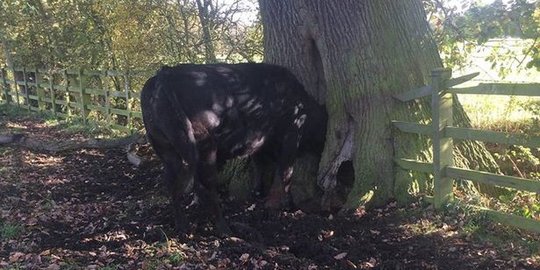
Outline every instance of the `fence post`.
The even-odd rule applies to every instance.
[[[45,96],[45,94],[44,90],[40,85],[40,81],[39,76],[40,76],[38,67],[34,69],[35,73],[35,81],[36,93],[38,98],[37,103],[38,101],[38,105],[39,111],[44,111],[46,107],[44,100]]]
[[[7,72],[3,66],[0,71],[2,79],[2,83],[3,91],[6,103],[7,104],[9,104],[11,101],[11,97],[9,92],[9,86],[7,83],[7,78],[6,80]]]
[[[65,105],[67,116],[70,117],[72,116],[71,101],[71,97],[69,89],[70,85],[69,77],[68,74],[67,69],[65,69],[63,70],[63,74],[65,85]]]
[[[23,78],[25,94],[27,106],[27,108],[30,112],[31,108],[29,93],[28,85],[27,72],[26,67],[23,67]]]
[[[453,105],[452,94],[446,92],[445,83],[451,76],[451,70],[447,69],[437,69],[432,71],[431,75],[433,92],[432,93],[432,112],[433,118],[432,122],[433,134],[433,162],[434,184],[434,205],[436,209],[439,209],[447,203],[453,196],[453,179],[446,176],[445,170],[447,166],[453,166],[453,140],[445,135],[446,126],[453,126],[453,112],[452,107]]]
[[[57,113],[56,108],[56,100],[54,80],[54,73],[51,68],[50,70],[49,68],[49,84],[50,90],[51,104],[51,108],[53,116],[56,117]]]
[[[127,126],[130,130],[130,132],[133,132],[132,127],[131,107],[130,100],[131,95],[130,94],[130,89],[129,70],[126,70],[125,74],[124,72],[124,86],[126,102],[127,118]]]
[[[105,105],[106,121],[108,126],[112,126],[111,120],[111,116],[110,99],[108,83],[107,77],[108,79],[108,71],[103,69],[101,77],[102,85],[103,90],[105,99]]]
[[[15,96],[17,104],[17,107],[20,108],[20,102],[19,89],[19,85],[16,74],[15,68],[13,65],[11,68],[13,78],[14,86]]]
[[[88,113],[86,107],[87,103],[89,102],[89,98],[84,88],[83,75],[83,70],[79,68],[78,72],[78,76],[80,93],[80,104],[81,112],[83,119],[83,123],[86,124],[87,122]]]

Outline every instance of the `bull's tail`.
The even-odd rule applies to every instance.
[[[175,93],[175,89],[182,86],[175,85],[175,80],[169,76],[172,74],[168,72],[167,67],[163,67],[158,73],[156,77],[155,84],[156,90],[162,98],[168,99],[160,104],[167,107],[165,111],[169,113],[169,115],[160,115],[160,120],[167,120],[165,121],[159,121],[164,124],[160,129],[177,154],[182,158],[185,164],[190,167],[195,167],[198,160],[198,153],[192,124],[186,113],[180,104],[179,100]]]

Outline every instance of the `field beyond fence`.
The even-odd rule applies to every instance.
[[[431,97],[432,121],[430,125],[398,121],[393,121],[394,126],[402,132],[413,133],[430,136],[433,143],[433,161],[427,162],[400,157],[396,157],[396,163],[400,169],[433,174],[434,184],[434,194],[432,198],[435,208],[441,208],[450,202],[454,197],[453,188],[455,179],[468,180],[479,183],[536,193],[540,194],[540,182],[536,180],[496,174],[488,172],[455,167],[454,162],[454,139],[463,140],[473,140],[485,142],[527,146],[536,148],[540,147],[540,137],[530,135],[455,127],[453,121],[453,99],[455,94],[470,94],[520,96],[539,96],[540,84],[522,84],[498,83],[480,84],[476,86],[460,88],[454,87],[474,78],[478,73],[471,74],[456,78],[451,78],[451,70],[447,69],[432,70],[432,81],[430,85],[394,96],[402,102],[406,102],[425,97]],[[540,233],[540,221],[483,208],[481,210],[496,221],[520,228]]]

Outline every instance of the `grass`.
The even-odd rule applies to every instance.
[[[472,126],[476,128],[509,132],[518,132],[524,129],[529,129],[535,133],[539,133],[540,129],[534,125],[539,116],[535,110],[531,110],[529,105],[540,102],[540,98],[534,97],[521,97],[499,96],[467,95],[459,95],[459,99],[471,121]]]
[[[18,238],[22,233],[23,229],[22,226],[18,225],[19,224],[5,223],[1,222],[0,225],[0,238],[3,239],[10,240]]]
[[[0,118],[4,118],[8,120],[11,119],[36,119],[42,122],[45,127],[54,128],[67,134],[81,134],[89,137],[98,138],[113,138],[127,135],[127,132],[111,128],[103,121],[89,119],[85,124],[82,118],[74,116],[67,119],[60,119],[48,112],[30,112],[25,108],[7,104],[0,104]],[[7,122],[6,127],[8,127],[10,132],[24,132],[23,127],[11,126]],[[1,125],[0,128],[4,128]]]
[[[106,123],[98,121],[88,121],[86,124],[81,118],[73,118],[65,120],[51,119],[47,120],[46,123],[48,126],[55,127],[64,132],[68,134],[82,134],[96,138],[112,138],[121,136],[126,135],[126,132],[121,131],[107,127]]]
[[[494,40],[490,41],[483,46],[479,46],[476,52],[470,55],[468,60],[469,66],[454,71],[454,77],[475,72],[480,72],[480,75],[469,82],[455,87],[462,87],[471,86],[481,82],[535,83],[540,83],[540,71],[533,69],[527,69],[514,59],[523,59],[523,49],[531,45],[529,40],[506,39],[508,40]],[[538,111],[527,109],[528,105],[540,102],[540,98],[534,97],[500,96],[486,95],[458,95],[460,101],[471,120],[474,127],[490,129],[495,128],[510,131],[515,130],[516,124],[525,121],[534,117],[539,117]],[[498,62],[497,65],[502,65],[507,68],[506,72],[500,72],[500,69],[494,68],[492,62],[485,60],[494,52],[493,48],[503,48],[517,57],[509,59],[507,62]]]
[[[511,245],[526,247],[528,251],[534,254],[540,252],[540,244],[534,236],[530,237],[527,233],[515,228],[492,222],[487,215],[478,209],[463,203],[458,200],[456,200],[447,205],[442,214],[448,219],[457,219],[456,221],[462,224],[460,231],[460,233],[469,238],[471,238],[476,242],[490,244],[494,245],[503,249],[507,248]]]
[[[167,260],[173,265],[178,265],[184,261],[185,259],[185,255],[182,253],[178,252],[174,252],[168,256]]]

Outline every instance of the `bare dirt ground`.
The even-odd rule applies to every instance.
[[[72,151],[62,154],[35,153],[28,150],[0,147],[0,269],[540,269],[539,255],[533,246],[538,237],[514,232],[496,225],[481,222],[471,227],[465,212],[457,212],[452,215],[433,212],[430,207],[420,202],[399,209],[392,203],[384,208],[365,211],[360,209],[350,216],[309,214],[298,211],[269,214],[256,202],[224,202],[227,218],[233,224],[243,224],[254,229],[226,238],[214,237],[212,228],[205,220],[205,208],[196,206],[188,209],[193,233],[184,239],[177,237],[173,230],[166,188],[161,183],[161,170],[159,161],[137,168],[128,163],[121,149]],[[33,117],[9,117],[0,114],[0,132],[15,129],[49,138],[80,138],[81,135],[68,134]],[[482,236],[474,232],[474,228],[488,233]]]

